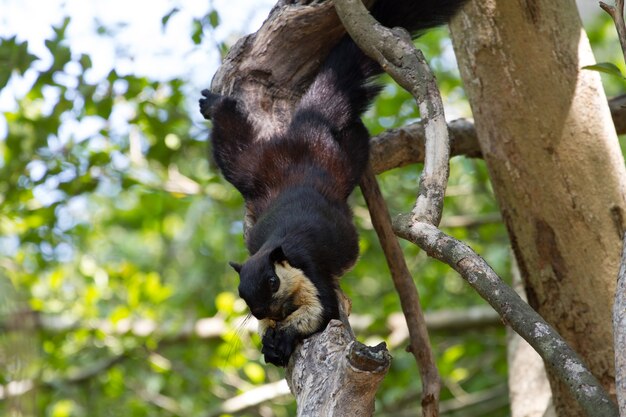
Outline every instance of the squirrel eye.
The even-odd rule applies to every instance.
[[[268,280],[270,288],[272,292],[273,293],[277,292],[278,289],[280,285],[280,283],[277,277],[275,276],[270,276]]]

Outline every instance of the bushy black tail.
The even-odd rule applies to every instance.
[[[459,10],[466,0],[379,0],[374,5],[371,11],[372,16],[385,26],[390,27],[403,27],[416,36],[431,28],[447,23],[452,16]]]

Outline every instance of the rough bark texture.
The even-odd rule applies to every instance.
[[[350,331],[339,320],[332,320],[326,330],[307,339],[296,349],[288,367],[286,378],[298,405],[297,417],[312,417],[317,416],[338,417],[371,416],[374,410],[374,398],[379,385],[390,366],[391,358],[384,344],[371,348],[356,341]]]
[[[504,0],[472,1],[453,24],[453,38],[463,77],[473,111],[479,141],[525,283],[529,301],[582,356],[592,371],[610,392],[615,393],[611,314],[624,222],[626,179],[624,163],[598,74],[592,71],[579,71],[582,66],[593,64],[593,58],[573,0],[530,0],[515,2]],[[575,416],[583,414],[568,395],[564,386],[550,373],[556,410],[559,416]]]
[[[382,26],[368,13],[360,0],[335,0],[335,6],[341,19],[353,40],[368,56],[376,60],[387,73],[416,99],[426,134],[425,149],[430,158],[425,158],[419,186],[419,194],[412,212],[416,220],[427,222],[436,225],[440,223],[443,206],[443,200],[449,172],[448,164],[450,152],[450,147],[443,105],[436,82],[421,51],[415,48],[408,33],[400,29],[389,29]]]

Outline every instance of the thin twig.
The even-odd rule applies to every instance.
[[[600,1],[599,4],[602,9],[610,15],[614,22],[622,49],[623,54],[626,60],[626,25],[624,19],[624,0],[615,0],[615,6],[612,6]]]
[[[372,223],[375,229],[384,252],[394,285],[399,296],[403,312],[408,326],[410,343],[409,350],[415,356],[420,372],[423,387],[422,408],[431,410],[428,415],[438,415],[431,412],[437,412],[441,380],[437,370],[421,305],[417,288],[409,271],[401,248],[392,228],[390,216],[374,174],[369,167],[361,180],[360,186],[371,216]]]
[[[504,283],[484,260],[465,244],[445,234],[435,227],[426,223],[416,224],[408,213],[398,217],[394,223],[394,229],[399,236],[412,242],[426,251],[428,255],[445,263],[454,269],[496,310],[508,325],[533,346],[558,378],[567,386],[570,392],[590,417],[618,417],[617,408],[599,382],[587,368],[575,352],[554,329],[525,302],[519,296],[513,289]]]

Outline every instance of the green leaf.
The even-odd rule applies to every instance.
[[[608,62],[601,62],[603,63],[598,63],[594,65],[584,66],[583,69],[591,70],[605,73],[616,76],[621,78],[625,78],[620,70],[615,64]]]
[[[214,10],[210,12],[208,16],[209,22],[212,28],[216,28],[219,25],[220,21],[219,15],[216,10]]]
[[[165,27],[170,19],[181,10],[177,7],[174,7],[165,15],[161,18],[162,29],[165,29]]]
[[[81,54],[79,61],[84,71],[85,70],[90,69],[92,66],[92,61],[90,56],[85,54]]]
[[[201,43],[202,39],[203,31],[202,22],[198,19],[194,19],[192,23],[192,29],[191,38],[195,45],[199,45]]]

